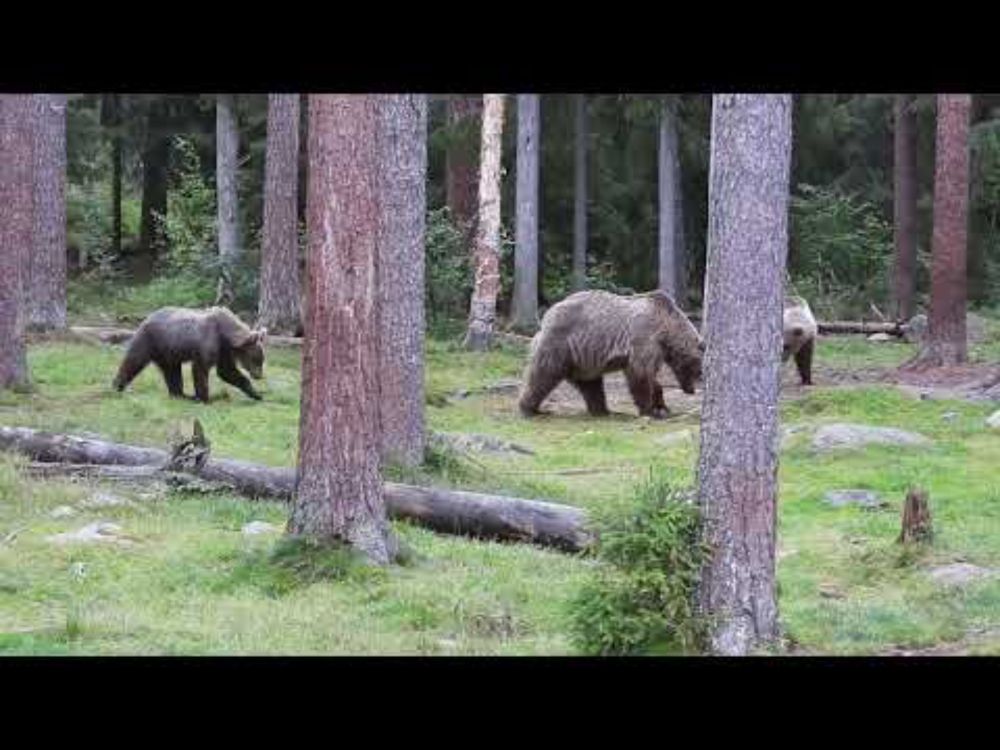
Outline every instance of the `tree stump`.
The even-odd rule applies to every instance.
[[[912,542],[930,542],[933,536],[931,515],[928,504],[928,491],[918,488],[911,488],[908,492],[904,503],[902,515],[902,527],[899,542],[904,544]]]

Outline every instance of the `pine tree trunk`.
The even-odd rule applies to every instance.
[[[382,223],[378,249],[379,265],[381,362],[379,366],[379,402],[388,407],[381,409],[382,460],[413,466],[423,462],[425,446],[424,343],[425,329],[424,288],[426,187],[427,163],[427,95],[387,95],[378,97],[381,121],[380,167],[382,198]]]
[[[782,341],[783,279],[788,247],[787,219],[791,141],[791,95],[714,95],[713,99],[709,202],[709,228],[704,331],[706,339],[705,376],[699,467],[699,501],[704,515],[706,540],[713,552],[702,576],[699,598],[702,612],[713,619],[710,635],[711,650],[716,654],[741,655],[777,639],[778,616],[775,586],[775,517],[778,459],[778,402]]]
[[[65,192],[66,158],[66,96],[62,94],[38,94],[33,97],[35,106],[34,129],[34,214],[35,230],[28,265],[27,324],[32,328],[40,330],[62,329],[66,327],[66,215]]]
[[[538,289],[539,269],[538,246],[539,179],[540,97],[536,94],[521,94],[517,100],[518,126],[517,136],[516,197],[516,221],[514,287],[512,305],[512,325],[514,329],[523,332],[533,332],[538,327]]]
[[[574,237],[572,266],[573,270],[572,287],[578,291],[586,288],[586,263],[588,238],[587,217],[588,181],[587,177],[588,155],[588,132],[586,96],[582,94],[574,95],[575,111],[574,168]]]
[[[445,158],[445,177],[446,203],[454,220],[470,244],[475,231],[478,203],[478,169],[480,140],[477,136],[480,131],[478,127],[482,112],[483,100],[481,96],[463,96],[450,97],[447,106],[447,116],[449,127],[452,132]]]
[[[299,267],[298,228],[299,94],[270,94],[268,100],[264,209],[258,323],[274,333],[294,335],[299,326],[301,315],[301,293]]]
[[[29,383],[24,334],[26,315],[24,291],[28,267],[28,258],[34,230],[33,201],[34,166],[32,125],[34,106],[31,95],[0,94],[0,389],[25,387]]]
[[[219,285],[218,301],[223,304],[231,304],[233,299],[232,270],[241,257],[237,179],[238,167],[239,133],[236,109],[236,96],[231,94],[218,94],[216,105],[216,169],[218,242],[222,273]]]
[[[381,201],[379,151],[380,110],[376,95],[311,95],[309,105],[308,265],[297,488],[288,528],[290,533],[350,544],[375,563],[385,564],[395,556],[394,540],[387,522],[379,466],[380,438],[379,368],[380,364],[380,332],[378,280]]]
[[[122,215],[121,211],[122,193],[123,142],[120,130],[122,121],[121,104],[121,94],[112,93],[103,95],[101,111],[101,125],[111,129],[111,158],[112,180],[111,188],[112,194],[110,210],[112,218],[112,251],[115,257],[120,257],[122,246]],[[81,256],[80,268],[85,267],[85,261]]]
[[[166,246],[164,227],[161,222],[167,212],[167,173],[170,144],[169,136],[162,132],[161,104],[153,101],[148,112],[146,142],[143,154],[143,185],[141,207],[140,234],[140,251],[151,258],[155,258]]]
[[[474,273],[474,287],[472,295],[468,328],[464,343],[466,348],[479,351],[487,350],[492,343],[496,313],[496,306],[500,285],[499,257],[500,223],[501,152],[504,109],[504,95],[488,94],[484,95],[479,190],[479,214],[473,263]]]
[[[659,128],[658,165],[659,220],[658,225],[659,255],[659,288],[672,296],[680,303],[683,295],[684,257],[680,242],[682,238],[681,191],[675,103],[671,97],[662,101]]]
[[[913,97],[906,95],[895,95],[894,169],[894,238],[895,242],[894,291],[895,316],[897,320],[909,320],[915,313],[916,259],[917,179],[917,130],[916,115],[912,108]]]
[[[928,320],[928,335],[923,349],[916,359],[918,366],[946,366],[964,363],[967,359],[966,314],[967,281],[966,276],[969,169],[968,139],[971,96],[966,94],[942,94],[938,97],[935,181],[933,219],[931,299]]]

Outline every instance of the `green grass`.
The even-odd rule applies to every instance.
[[[337,559],[319,561],[322,575],[307,575],[283,562],[280,534],[244,537],[239,529],[252,519],[284,524],[285,508],[226,496],[174,494],[145,498],[116,486],[108,489],[136,500],[137,508],[114,508],[55,519],[48,515],[56,505],[74,504],[94,490],[84,485],[28,481],[9,459],[0,463],[0,539],[17,529],[16,540],[0,545],[0,654],[202,654],[299,653],[418,654],[570,654],[568,606],[594,562],[524,545],[488,543],[440,535],[405,524],[395,525],[416,556],[408,564],[373,574]],[[784,425],[850,421],[916,430],[935,440],[932,447],[908,450],[880,448],[818,456],[797,433],[781,455],[778,570],[781,616],[786,631],[808,653],[873,654],[895,646],[922,648],[963,639],[971,629],[1000,630],[1000,581],[986,581],[953,591],[931,583],[927,567],[958,560],[1000,568],[1000,440],[983,425],[991,405],[915,399],[888,387],[821,388],[781,406]],[[429,339],[427,353],[428,422],[433,430],[488,433],[532,448],[535,456],[482,454],[444,467],[392,475],[550,499],[595,509],[626,500],[654,464],[680,482],[690,482],[697,453],[697,419],[689,415],[652,423],[626,413],[595,421],[582,412],[527,421],[516,416],[512,393],[483,393],[485,385],[520,377],[524,352],[512,347],[480,355],[461,351],[452,339]],[[263,402],[255,403],[212,376],[213,404],[170,401],[156,369],[146,370],[123,395],[108,386],[121,357],[122,347],[51,343],[31,347],[29,360],[35,387],[30,394],[0,394],[0,424],[100,434],[116,440],[163,447],[199,417],[217,454],[275,465],[293,465],[297,447],[299,392],[298,352],[270,350]],[[914,482],[929,488],[937,538],[926,551],[905,555],[895,543],[904,491]],[[872,345],[856,339],[825,340],[818,350],[819,365],[847,369],[889,367],[906,359],[912,348],[901,344]],[[140,542],[126,549],[108,545],[53,546],[44,537],[97,520],[115,521]],[[892,507],[877,511],[830,507],[821,502],[824,491],[839,488],[866,488],[879,492]],[[969,647],[975,653],[1000,653],[1000,641],[996,636]],[[689,430],[689,437],[664,447],[655,440],[675,430]],[[995,356],[991,338],[975,356]],[[471,391],[464,399],[444,399],[459,389]],[[72,572],[79,561],[87,567],[83,579]],[[559,473],[582,468],[598,471],[587,474]]]

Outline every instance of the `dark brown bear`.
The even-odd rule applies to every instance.
[[[241,365],[256,381],[263,378],[265,329],[252,330],[226,308],[214,307],[207,310],[195,310],[179,308],[163,308],[149,315],[140,326],[131,340],[113,385],[120,392],[151,362],[160,367],[170,396],[183,397],[182,363],[191,361],[196,399],[206,403],[209,399],[208,375],[211,368],[216,366],[219,378],[241,389],[249,397],[260,400],[260,396],[236,365]]]
[[[531,345],[530,359],[519,404],[521,413],[526,416],[537,414],[541,403],[562,380],[569,380],[581,393],[592,416],[608,415],[603,377],[606,373],[624,370],[631,395],[641,415],[663,419],[667,414],[662,388],[655,379],[662,363],[670,367],[685,393],[694,393],[695,382],[700,379],[704,344],[701,336],[670,296],[662,291],[626,296],[596,290],[575,293],[548,310]]]

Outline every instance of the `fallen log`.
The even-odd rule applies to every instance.
[[[387,511],[391,518],[406,519],[443,533],[535,543],[568,551],[579,551],[590,545],[594,539],[587,527],[587,515],[582,509],[549,502],[385,482],[384,489]],[[186,466],[178,472],[168,451],[25,428],[0,426],[0,450],[22,453],[37,462],[74,465],[63,474],[86,475],[80,464],[126,467],[148,467],[149,471],[111,471],[104,474],[133,479],[160,477],[165,482],[178,473],[187,473],[211,483],[217,483],[250,498],[272,498],[287,501],[293,497],[296,475],[295,469],[271,467],[236,460],[207,458],[200,467]],[[36,467],[31,470],[38,474],[43,471]]]
[[[861,334],[868,335],[878,333],[884,333],[902,338],[905,332],[905,324],[897,322],[855,321],[817,321],[818,332],[822,335],[839,334]],[[701,314],[693,313],[688,315],[691,322],[697,325],[701,323]]]

